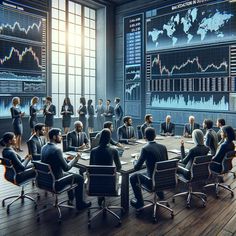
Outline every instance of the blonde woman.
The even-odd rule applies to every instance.
[[[19,107],[20,103],[20,98],[18,97],[13,97],[12,102],[12,106],[10,109],[12,118],[12,122],[13,128],[16,138],[16,143],[15,145],[16,151],[23,151],[21,148],[21,143],[23,131],[22,117],[26,114],[23,111],[22,113]]]
[[[29,124],[31,129],[31,134],[35,133],[34,132],[34,127],[38,122],[37,117],[37,113],[39,110],[37,109],[37,105],[39,101],[39,98],[37,97],[33,97],[31,100],[30,110],[29,114],[30,114],[29,120]]]

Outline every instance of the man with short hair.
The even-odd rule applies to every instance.
[[[166,116],[166,121],[161,124],[160,135],[167,136],[174,136],[175,134],[175,124],[171,122],[171,116],[169,115]]]
[[[225,119],[221,118],[222,119],[217,119],[216,125],[219,129],[217,133],[218,141],[219,145],[220,144],[224,141],[223,140],[221,136],[221,131],[222,133],[221,128],[226,125]]]
[[[46,144],[46,139],[45,135],[46,133],[45,124],[41,123],[37,123],[34,127],[35,133],[31,136],[27,142],[28,150],[30,155],[32,155],[32,158],[34,161],[41,160],[41,151],[42,147]]]
[[[148,127],[154,127],[152,126],[153,120],[153,118],[151,114],[146,114],[145,117],[145,124],[144,122],[141,126],[141,130],[142,138],[146,138],[145,137],[144,133],[145,135],[145,129]]]
[[[78,153],[68,164],[66,161],[63,157],[63,155],[62,150],[56,145],[60,143],[61,143],[61,130],[59,129],[53,128],[48,133],[50,141],[45,145],[43,146],[42,151],[42,162],[50,165],[51,168],[56,180],[60,179],[68,175],[66,172],[72,168],[78,161],[78,160],[80,156]],[[76,183],[77,185],[74,190],[76,192],[73,192],[73,190],[68,191],[69,204],[72,204],[72,202],[75,195],[76,201],[76,207],[79,211],[87,207],[91,207],[91,202],[85,202],[83,199],[84,180],[82,176],[78,174],[72,174],[69,178],[65,178],[65,181],[61,182],[59,181],[57,186],[56,187],[58,191],[62,190],[65,186],[70,185],[68,184]]]
[[[133,174],[130,178],[130,182],[134,193],[135,199],[131,200],[130,204],[137,209],[142,207],[144,204],[143,198],[140,186],[140,183],[146,186],[148,187],[146,188],[152,189],[152,177],[155,165],[156,162],[168,160],[168,156],[166,147],[163,145],[159,144],[155,142],[156,133],[154,128],[150,127],[148,127],[145,131],[145,136],[148,142],[146,145],[144,145],[141,151],[140,157],[137,162],[134,163],[134,167],[135,171],[137,171],[141,169],[145,161],[146,165],[147,173],[143,174],[141,173],[137,173]],[[165,197],[163,192],[157,192],[156,194],[158,195],[161,200]]]
[[[184,127],[184,131],[183,136],[189,138],[193,137],[192,136],[192,133],[194,129],[200,129],[200,125],[197,123],[195,123],[195,117],[193,116],[189,116],[189,123],[186,123]]]
[[[90,147],[89,142],[89,140],[85,132],[83,132],[83,125],[81,121],[77,121],[75,122],[74,123],[74,127],[75,127],[73,131],[69,132],[67,135],[67,147],[68,151],[78,151],[83,149],[88,148]]]
[[[106,107],[104,112],[103,114],[105,118],[105,121],[111,121],[112,123],[113,119],[114,111],[114,107],[109,104],[111,104],[111,100],[107,99],[106,103]]]
[[[131,143],[136,141],[134,127],[133,129],[132,122],[132,118],[129,116],[125,116],[123,119],[124,125],[118,128],[117,133],[118,137],[118,141],[121,143],[125,143],[127,144],[131,142]]]
[[[116,97],[114,102],[115,102],[116,105],[114,109],[115,119],[115,129],[117,130],[121,125],[123,114],[123,110],[120,104],[120,98]]]

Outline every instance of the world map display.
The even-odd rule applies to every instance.
[[[228,2],[224,2],[220,4],[214,4],[207,6],[196,7],[165,15],[155,17],[147,20],[147,51],[150,51],[174,48],[190,46],[201,44],[215,43],[236,40],[236,18],[233,10],[231,9],[235,8],[235,4]]]

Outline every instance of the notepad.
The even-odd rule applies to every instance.
[[[142,140],[137,140],[136,142],[140,144],[146,144],[147,142],[147,141],[140,139]]]
[[[191,140],[188,140],[184,142],[191,144],[193,144],[195,143]]]
[[[81,158],[83,160],[89,160],[90,159],[90,155],[89,155],[82,153]]]
[[[66,152],[66,154],[71,156],[75,156],[79,153],[77,152],[73,151],[70,151]]]
[[[155,140],[164,140],[166,138],[157,136],[156,135]]]

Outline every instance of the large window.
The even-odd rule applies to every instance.
[[[79,106],[79,100],[81,96],[85,96],[87,99],[91,98],[95,102],[95,94],[96,54],[96,45],[95,41],[96,37],[96,11],[73,1],[59,0],[52,0],[52,78],[52,92],[53,102],[57,107],[58,110],[57,115],[59,116],[64,97],[69,96],[76,112]]]

